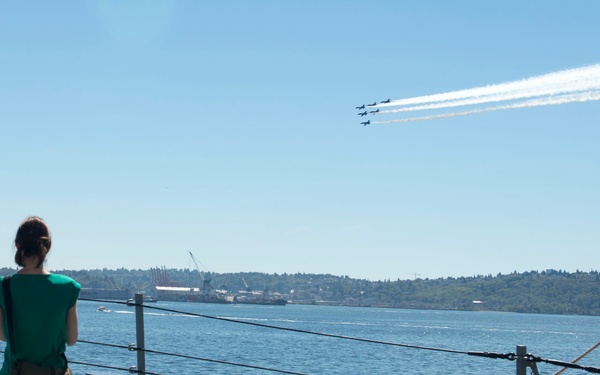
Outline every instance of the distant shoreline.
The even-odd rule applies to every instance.
[[[596,271],[571,273],[558,270],[535,271],[492,276],[491,275],[460,278],[403,280],[374,282],[354,279],[344,276],[305,274],[292,274],[274,275],[259,273],[211,274],[201,275],[196,271],[184,270],[166,270],[171,284],[201,287],[203,278],[209,276],[213,285],[232,294],[247,293],[250,286],[254,288],[251,294],[265,293],[277,296],[292,304],[308,304],[337,306],[470,311],[491,311],[572,315],[600,316],[600,274]],[[72,277],[82,285],[82,293],[87,289],[104,290],[108,297],[121,299],[132,298],[137,291],[145,295],[157,297],[150,270],[120,270],[58,271]],[[0,274],[9,274],[15,270],[0,268]]]

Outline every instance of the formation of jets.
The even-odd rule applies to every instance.
[[[366,106],[367,107],[373,107],[377,105],[378,104],[375,100],[375,102],[369,104],[365,104],[358,106],[354,108],[358,110],[364,110]],[[378,107],[378,109],[370,111],[365,110],[364,112],[360,112],[356,114],[362,117],[366,115],[367,115],[367,113],[375,114],[381,111],[380,110]],[[381,104],[386,103],[390,103],[391,99],[387,98],[389,99],[378,102]],[[361,122],[362,125],[365,126],[370,124],[370,120],[369,120],[365,122]]]

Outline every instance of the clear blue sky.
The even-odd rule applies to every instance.
[[[600,268],[600,101],[500,111],[423,122],[361,126],[354,106],[384,99],[401,99],[512,81],[557,71],[600,63],[600,1],[498,2],[456,1],[4,1],[0,5],[0,266],[14,266],[12,242],[19,223],[29,214],[46,218],[53,232],[53,248],[47,262],[50,269],[193,267],[188,250],[213,272],[324,273],[376,280],[479,275],[554,268],[570,271]]]

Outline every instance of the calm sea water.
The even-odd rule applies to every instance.
[[[571,361],[600,340],[600,317],[474,312],[290,305],[284,306],[224,305],[158,302],[152,306],[284,327],[412,345],[463,351],[484,351],[502,353],[516,352],[516,345],[526,345],[528,352],[543,358]],[[144,316],[146,348],[197,357],[312,374],[516,374],[516,361],[480,358],[458,353],[448,353],[351,341],[239,324],[149,309]],[[133,307],[86,301],[79,301],[80,339],[122,345],[135,344],[135,316]],[[271,372],[148,353],[146,357],[146,371],[164,374],[271,374]],[[124,349],[79,343],[67,351],[71,360],[126,368],[136,364],[136,353]],[[121,374],[125,372],[72,364],[75,374]],[[600,348],[579,362],[583,365],[600,367]],[[561,368],[545,364],[537,364],[541,374],[553,374]],[[100,305],[106,306],[111,312],[96,311]],[[585,373],[579,370],[567,370],[565,374]]]

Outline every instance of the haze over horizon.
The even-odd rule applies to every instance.
[[[568,81],[566,72],[600,68],[598,2],[586,0],[566,5],[562,2],[526,3],[511,0],[500,4],[430,1],[408,4],[393,1],[219,2],[49,1],[0,2],[0,163],[0,266],[15,268],[13,239],[19,224],[28,215],[42,216],[52,229],[53,245],[47,262],[48,269],[193,268],[188,250],[212,272],[312,273],[372,280],[454,277],[544,270],[591,271],[600,265],[600,146],[600,96],[594,74]],[[507,92],[502,90],[549,76],[565,79],[558,90],[545,83]],[[381,113],[358,116],[355,107],[391,98],[390,103],[377,105]],[[480,96],[483,87],[501,89]]]

